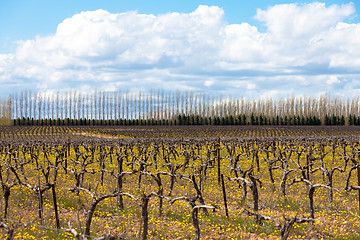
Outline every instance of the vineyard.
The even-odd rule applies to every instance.
[[[359,239],[360,215],[360,126],[209,126],[13,126],[0,126],[0,179],[2,187],[0,205],[0,239],[192,239],[264,239]]]

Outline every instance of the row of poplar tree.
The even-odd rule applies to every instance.
[[[277,100],[271,98],[263,99],[252,99],[218,96],[190,91],[168,91],[160,89],[147,92],[110,91],[96,90],[90,93],[86,93],[75,90],[59,91],[52,93],[35,92],[30,90],[23,90],[0,101],[1,106],[0,113],[2,124],[27,125],[360,125],[360,106],[359,97],[345,99],[323,95],[319,97],[293,96]]]

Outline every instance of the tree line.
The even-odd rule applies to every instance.
[[[19,92],[12,94],[6,99],[0,100],[0,116],[2,125],[134,125],[360,125],[360,110],[359,97],[355,97],[346,99],[324,95],[319,97],[293,96],[278,100],[270,98],[264,99],[252,99],[218,96],[190,91],[169,91],[160,89],[156,90],[132,92],[119,90],[111,92],[103,90],[97,90],[87,93],[76,90],[60,91],[51,94],[24,89]]]

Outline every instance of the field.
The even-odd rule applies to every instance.
[[[360,166],[360,127],[356,126],[126,126],[83,126],[9,126],[0,128],[0,178],[2,186],[0,205],[0,239],[19,239],[199,239],[254,239],[360,239],[360,233]]]

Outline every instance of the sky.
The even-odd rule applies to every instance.
[[[360,95],[360,31],[359,4],[351,1],[281,1],[269,0],[237,1],[233,0],[213,1],[156,1],[134,0],[130,1],[60,0],[0,0],[0,98],[27,89],[51,94],[59,90],[75,89],[85,92],[101,89],[107,91],[117,90],[135,92],[153,89],[176,90],[189,90],[211,94],[254,99],[263,98],[281,98],[289,96],[317,96],[325,93],[344,98]]]

